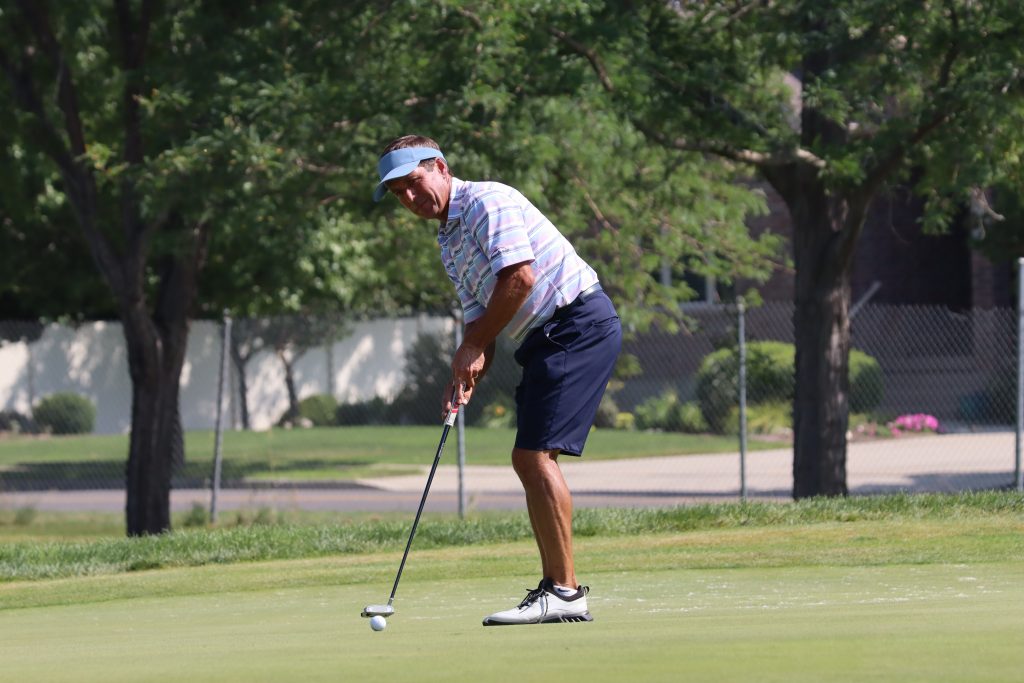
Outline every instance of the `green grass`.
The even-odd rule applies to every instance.
[[[536,550],[521,515],[488,515],[464,524],[443,516],[426,519],[403,578],[387,631],[374,634],[357,614],[364,604],[386,601],[403,546],[398,520],[352,519],[334,536],[328,526],[270,525],[178,533],[157,538],[52,545],[38,557],[57,566],[80,567],[56,579],[21,579],[0,584],[1,679],[15,681],[272,681],[276,683],[386,679],[390,681],[681,681],[1018,681],[1024,662],[1019,623],[1024,601],[1024,503],[1018,494],[996,493],[953,496],[910,496],[756,505],[716,505],[666,510],[590,510],[577,519],[577,564],[582,578],[591,585],[592,624],[487,629],[479,625],[483,614],[512,605],[537,578]],[[158,569],[115,567],[96,573],[88,569],[90,552],[103,561],[153,558]],[[245,560],[275,552],[283,559]]]
[[[409,473],[413,467],[430,463],[441,432],[440,426],[369,427],[277,429],[261,432],[227,432],[223,439],[223,475],[226,480],[341,480]],[[124,462],[128,452],[128,436],[93,435],[57,437],[14,437],[0,440],[0,487],[22,488],[29,482],[61,482],[68,487],[123,483]],[[734,452],[739,448],[734,437],[669,433],[595,430],[587,443],[587,460],[615,459],[705,453]],[[508,465],[515,430],[505,429],[466,428],[467,463],[471,465]],[[206,430],[186,433],[186,467],[181,477],[202,482],[211,475],[214,434]],[[752,440],[751,450],[779,447],[778,443]],[[454,452],[454,434],[448,447],[449,455]]]
[[[140,538],[112,537],[90,541],[16,540],[0,545],[0,582],[115,573],[158,568],[306,558],[402,549],[408,535],[409,515],[360,515],[331,524],[304,524],[267,514],[259,522],[213,529],[188,529],[169,534]],[[780,543],[791,553],[790,542],[799,538],[787,530],[808,524],[844,526],[860,521],[892,525],[895,534],[908,521],[948,526],[961,517],[992,528],[980,540],[1003,560],[1024,552],[1020,533],[1024,528],[1024,499],[1014,493],[975,493],[956,495],[901,495],[873,498],[815,499],[792,503],[715,504],[667,508],[578,509],[573,517],[576,539],[626,537],[707,530],[780,529],[786,532]],[[479,513],[462,521],[450,515],[428,515],[418,532],[416,543],[419,549],[469,546],[531,539],[530,523],[524,513]],[[943,546],[934,546],[891,534],[885,557],[902,557],[906,561],[952,561],[973,552],[971,537],[958,538],[957,555],[949,554],[951,539]],[[835,560],[849,555],[861,563],[858,544],[827,550]],[[740,564],[775,565],[774,555],[741,555]],[[802,552],[806,555],[814,550],[809,544]]]

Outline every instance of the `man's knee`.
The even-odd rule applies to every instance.
[[[545,477],[549,467],[557,467],[557,458],[559,451],[536,451],[517,448],[513,448],[512,459],[513,468],[522,483],[526,486],[537,482]]]

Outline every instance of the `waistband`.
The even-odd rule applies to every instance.
[[[596,283],[581,292],[573,303],[577,302],[583,303],[594,296],[604,291],[599,283]]]
[[[573,301],[563,306],[556,309],[550,319],[558,319],[562,316],[569,314],[570,311],[584,304],[589,300],[604,292],[599,282],[582,291]]]

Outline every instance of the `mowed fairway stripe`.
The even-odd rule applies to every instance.
[[[1019,681],[1024,665],[1024,563],[1001,562],[964,564],[603,571],[591,573],[593,623],[484,629],[479,620],[490,611],[512,605],[537,578],[526,575],[496,578],[419,578],[404,586],[386,632],[374,633],[357,613],[365,603],[383,601],[390,585],[329,585],[131,599],[0,611],[0,682],[145,681],[543,681],[595,682],[614,681]],[[180,581],[199,580],[211,569],[175,571]]]

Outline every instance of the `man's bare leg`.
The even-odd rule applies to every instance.
[[[513,466],[524,487],[531,524],[539,547],[544,575],[556,584],[573,589],[578,585],[574,569],[572,530],[572,498],[557,461],[559,451],[537,451],[515,448],[512,454]]]

